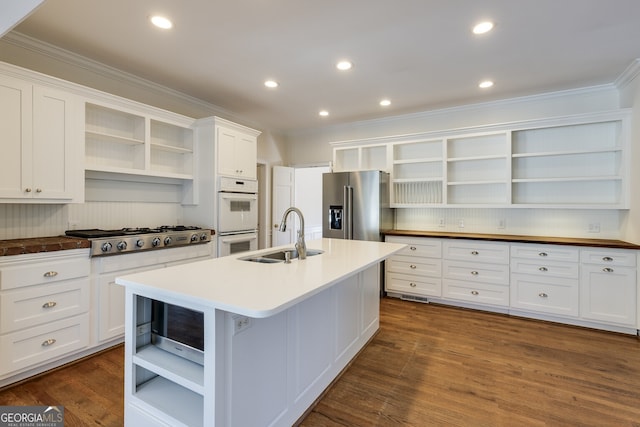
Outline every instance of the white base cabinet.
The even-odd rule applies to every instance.
[[[437,252],[407,256],[403,251],[387,260],[385,290],[389,296],[421,301],[449,304],[625,333],[636,334],[639,328],[636,259],[636,250],[529,243],[490,242],[474,240],[424,237],[387,236],[386,241],[407,243],[410,247],[417,248],[425,244],[431,245],[442,244],[442,258],[436,256]],[[441,285],[441,295],[428,283]],[[441,263],[441,275],[436,268],[425,268]]]
[[[19,374],[54,362],[89,347],[90,343],[90,294],[88,250],[78,249],[65,251],[10,256],[0,260],[0,349],[0,385],[12,382],[7,379]]]
[[[185,307],[204,312],[205,340],[204,367],[149,345],[150,337],[137,334],[137,325],[148,321],[150,301],[158,295],[136,295],[128,288],[126,294],[125,426],[290,426],[296,422],[379,328],[379,266],[376,265],[352,276],[276,315],[265,318],[249,318],[185,301],[170,301]],[[247,322],[248,327],[238,330],[237,321]]]

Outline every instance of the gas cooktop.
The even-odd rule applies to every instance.
[[[193,226],[181,226],[163,226],[155,228],[127,228],[112,230],[92,229],[68,230],[64,233],[68,236],[88,239],[92,241],[91,256],[108,255],[135,252],[209,242],[211,238],[211,231]]]

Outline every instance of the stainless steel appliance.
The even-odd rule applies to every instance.
[[[69,230],[64,233],[68,236],[89,239],[91,243],[91,256],[109,255],[159,249],[193,244],[208,243],[211,239],[211,230],[201,228],[193,226],[162,226],[155,228],[126,228],[114,230],[91,229],[75,230]]]
[[[178,306],[155,300],[151,300],[151,308],[152,312],[151,323],[151,340],[152,344],[166,351],[180,356],[201,365],[204,365],[204,317],[203,313]]]
[[[221,177],[219,182],[218,203],[218,256],[224,256],[257,249],[258,207],[258,199],[257,194],[258,184],[257,180],[247,180]]]
[[[330,238],[378,241],[383,239],[382,230],[393,228],[393,212],[389,205],[389,173],[378,171],[359,171],[357,172],[349,172],[327,173],[323,174],[323,237]]]

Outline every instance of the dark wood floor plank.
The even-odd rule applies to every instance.
[[[389,299],[382,299],[381,330],[300,424],[305,427],[468,426],[478,427],[513,426],[621,426],[640,427],[640,341],[636,337],[469,310]],[[120,346],[78,363],[36,378],[14,387],[0,391],[0,405],[65,405],[65,426],[121,426],[123,422],[123,350]]]

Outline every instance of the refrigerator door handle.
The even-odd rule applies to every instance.
[[[344,235],[344,239],[353,240],[353,187],[349,186],[344,186],[344,203],[346,215],[345,221],[346,223]]]

